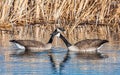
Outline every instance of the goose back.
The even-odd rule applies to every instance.
[[[24,47],[26,53],[27,52],[39,52],[50,49],[51,47],[51,45],[42,43],[43,42],[32,40],[10,40],[10,42],[14,43],[18,49],[22,50],[23,48],[21,47]]]
[[[41,47],[39,46],[43,47],[46,45],[42,43],[43,42],[32,40],[14,40],[14,43],[17,43],[26,47],[39,47],[37,46]]]
[[[93,50],[97,49],[103,45],[101,44],[107,43],[105,42],[109,42],[107,40],[95,39],[85,39],[87,40],[83,40],[78,42],[73,45],[77,46],[80,50],[87,49],[93,49]]]

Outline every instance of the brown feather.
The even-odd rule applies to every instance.
[[[46,45],[42,43],[43,42],[32,40],[16,40],[16,43],[20,43],[19,44],[24,46],[27,47],[41,47],[39,46],[43,47]]]
[[[98,39],[85,39],[87,40],[83,40],[78,42],[74,44],[76,46],[80,49],[95,48],[97,48],[101,46],[102,44],[107,42],[108,41],[104,42],[104,40]]]

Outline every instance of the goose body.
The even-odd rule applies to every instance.
[[[97,50],[100,49],[100,48],[103,44],[108,42],[108,40],[94,39],[88,39],[80,41],[79,41],[76,43],[72,45],[72,44],[67,41],[65,37],[64,37],[61,33],[59,37],[64,41],[64,42],[70,51],[74,51],[85,52],[85,53],[88,52],[93,52],[91,53],[99,51]]]
[[[51,49],[52,45],[53,44],[49,43],[45,44],[39,41],[31,40],[10,40],[10,42],[14,43],[17,48],[21,50],[26,50],[27,51],[28,50],[32,52],[39,52],[44,50],[48,50]]]
[[[87,51],[92,52],[93,50],[93,52],[100,49],[103,45],[103,44],[108,42],[108,40],[94,39],[84,39],[86,40],[82,40],[74,44],[76,46],[82,51],[83,49],[83,51]]]
[[[17,50],[17,54],[21,54],[22,53],[31,51],[29,52],[41,52],[42,51],[51,49],[52,45],[52,43],[54,36],[58,36],[58,34],[56,33],[63,31],[65,31],[60,28],[57,28],[51,35],[51,36],[48,42],[45,44],[39,41],[31,40],[10,40],[10,42],[11,42],[16,46],[18,51]],[[21,53],[19,53],[19,52],[20,52]]]

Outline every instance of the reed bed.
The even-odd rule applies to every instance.
[[[64,25],[71,25],[73,26],[71,30],[72,30],[81,23],[89,22],[92,23],[94,22],[96,24],[106,24],[108,25],[112,23],[113,24],[117,23],[119,22],[120,14],[120,1],[118,0],[1,0],[0,3],[0,25],[2,28],[2,25],[8,26],[17,25],[22,25],[33,24],[40,23],[41,25],[44,24],[46,25],[50,23]]]
[[[119,33],[120,31],[116,29],[118,29],[118,27],[114,27],[114,30],[113,27],[107,26],[97,26],[97,27],[96,29],[94,25],[90,25],[88,26],[80,26],[74,29],[72,33],[71,32],[69,36],[69,32],[68,30],[62,34],[67,38],[67,40],[73,44],[77,42],[78,41],[86,39],[105,39],[109,40],[109,42],[110,44],[117,43],[119,44],[120,42],[119,43],[120,39],[120,33]],[[45,26],[41,25],[42,26],[38,25],[34,25],[36,26],[30,25],[26,26],[22,26],[18,27],[19,26],[14,27],[14,30],[13,31],[9,31],[5,30],[7,31],[3,30],[5,31],[0,31],[0,46],[9,46],[10,43],[9,40],[14,39],[29,40],[35,40],[40,41],[44,43],[47,43],[49,39],[51,33],[54,31],[52,26],[49,26],[45,28]],[[60,38],[55,37],[53,43],[54,46],[66,47],[65,46],[63,42]],[[66,27],[66,29],[72,28],[70,27]]]
[[[43,34],[46,28],[50,32],[57,26],[64,27],[66,30],[66,37],[71,40],[71,42],[83,39],[84,38],[105,38],[103,39],[111,38],[117,40],[119,39],[120,35],[119,36],[120,31],[119,27],[120,23],[120,1],[118,0],[0,0],[0,30],[4,31],[9,30],[10,32],[8,33],[16,34],[18,30],[21,31],[19,38],[23,36],[25,34],[27,34],[25,37],[30,34],[32,34],[33,37],[29,39],[33,39],[39,37],[39,31],[43,37],[47,34]],[[18,26],[23,26],[18,28],[20,29],[17,29]],[[71,37],[74,33],[74,37],[71,38]],[[75,33],[78,32],[79,32],[79,34]],[[28,33],[28,31],[30,31],[29,34]],[[2,33],[0,36],[3,35]],[[24,31],[24,34],[21,34],[23,33]]]

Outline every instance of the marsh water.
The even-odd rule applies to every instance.
[[[80,55],[75,52],[71,52],[66,49],[67,48],[57,47],[52,47],[52,49],[48,51],[35,53],[28,54],[22,55],[12,55],[13,48],[9,47],[1,47],[0,45],[0,75],[119,75],[120,73],[120,48],[118,44],[107,44],[103,46],[100,51],[105,55],[109,56],[106,58],[98,58],[94,59],[90,58],[83,58],[79,56]]]
[[[15,49],[11,44],[9,41],[11,39],[29,39],[41,41],[45,44],[48,40],[50,36],[48,34],[52,33],[51,29],[46,31],[44,29],[34,28],[29,28],[26,30],[27,28],[21,28],[17,29],[16,27],[16,31],[12,34],[8,32],[5,31],[1,32],[0,39],[0,75],[119,75],[120,73],[120,44],[117,40],[117,42],[114,41],[114,42],[109,39],[111,38],[108,38],[110,41],[111,42],[107,43],[100,49],[101,55],[108,56],[104,58],[99,57],[99,53],[97,57],[97,55],[87,56],[81,55],[81,54],[76,52],[72,52],[68,51],[64,44],[59,38],[55,38],[53,42],[53,46],[51,50],[40,52],[27,54],[21,55],[15,55],[12,53],[16,50]],[[87,33],[83,34],[84,32],[80,30],[78,31],[77,32],[80,34],[76,34],[76,30],[74,35],[75,36],[79,35],[79,39],[78,37],[73,39],[69,38],[70,43],[71,42],[75,42],[86,37],[90,38],[98,38],[99,36],[94,33],[92,34]],[[102,36],[102,38],[106,38],[108,37],[106,36]],[[85,36],[85,37],[81,37],[81,36]],[[88,36],[85,35],[88,34]],[[80,33],[78,32],[82,32]],[[88,33],[88,30],[87,31]],[[44,33],[45,32],[47,33]],[[107,32],[106,33],[107,35]],[[97,36],[94,36],[95,35]]]

